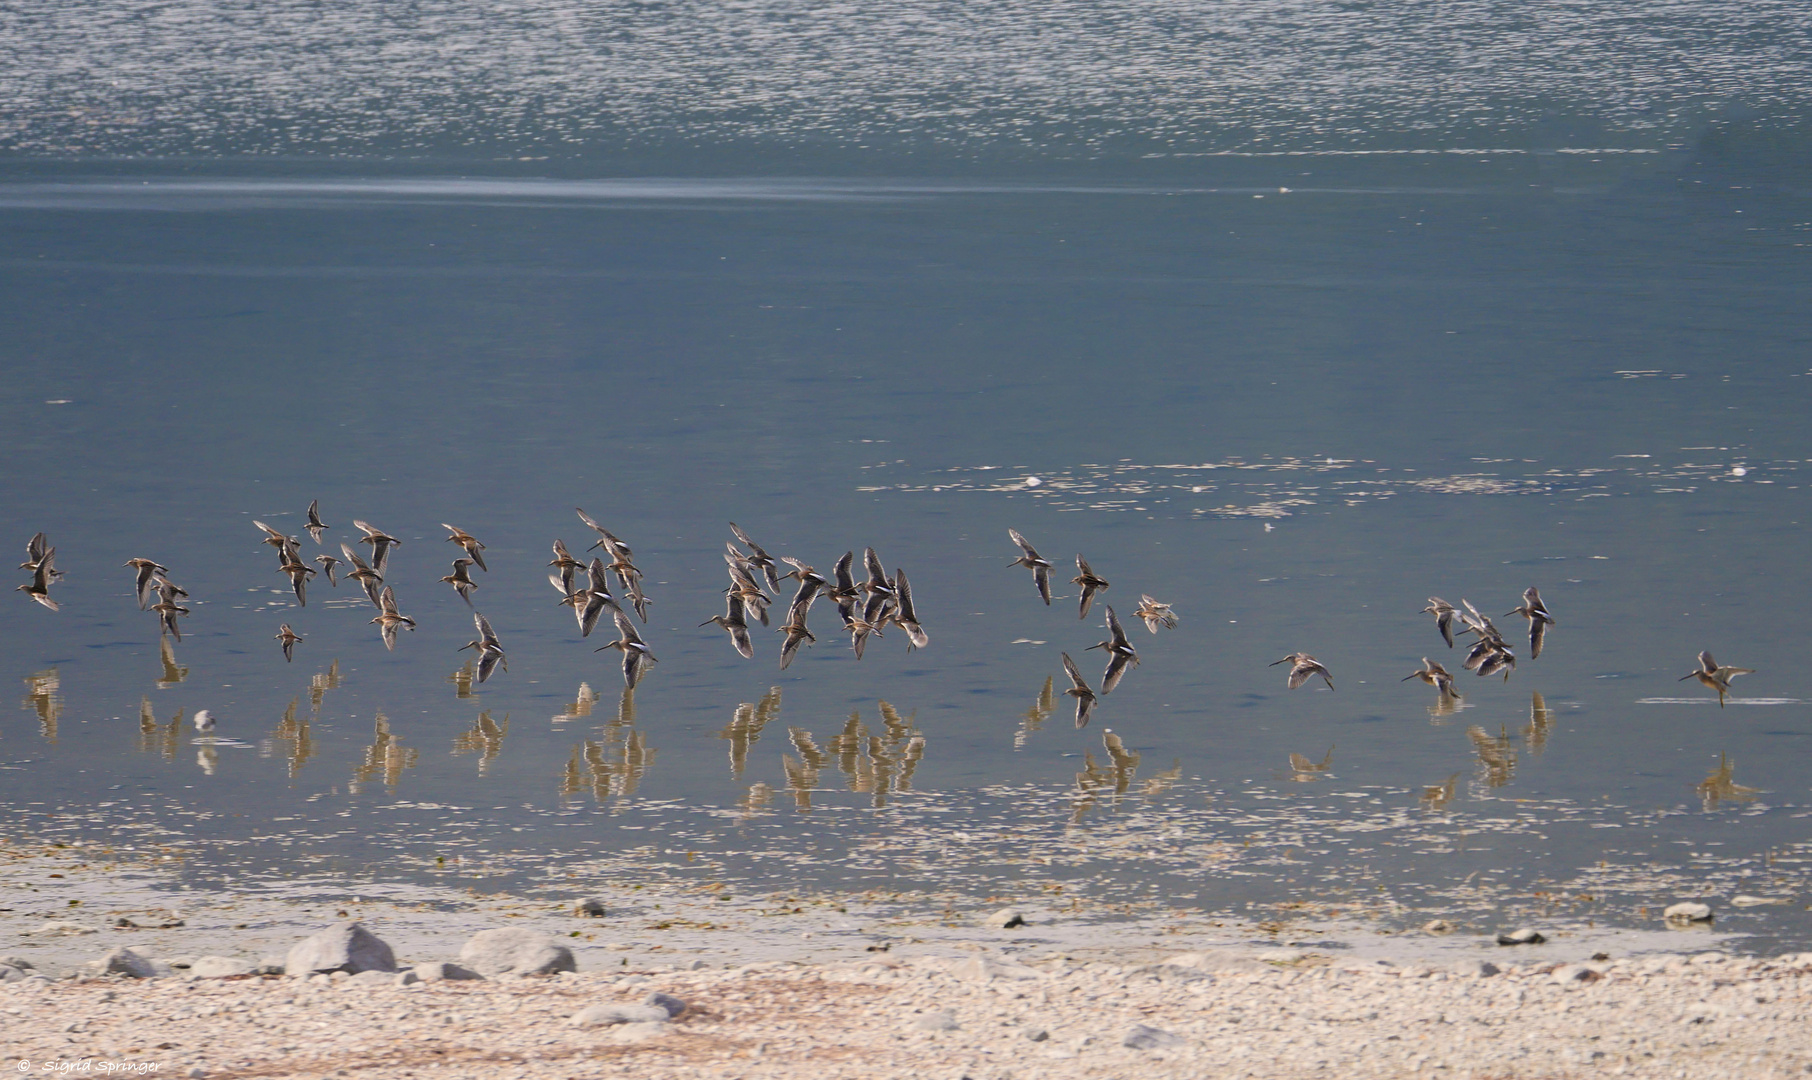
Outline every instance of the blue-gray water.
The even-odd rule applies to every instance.
[[[891,9],[887,16],[754,6],[712,16],[666,4],[597,12],[432,8],[396,24],[295,6],[10,15],[0,35],[37,51],[0,77],[0,289],[5,537],[48,531],[65,577],[54,614],[17,595],[0,644],[22,699],[0,722],[0,782],[15,835],[171,844],[198,878],[407,873],[499,888],[549,874],[696,873],[765,887],[864,886],[981,897],[1063,884],[1092,897],[1260,911],[1305,897],[1402,923],[1453,911],[1483,927],[1541,911],[1640,926],[1673,899],[1704,893],[1760,946],[1806,941],[1810,681],[1802,669],[1811,372],[1803,13],[1745,5],[1542,13],[1511,34],[1493,8],[1460,5],[1412,26],[1371,5],[1308,8]],[[894,631],[856,662],[825,604],[812,612],[820,641],[783,674],[771,633],[745,663],[716,628],[728,521],[821,569],[869,543],[909,574],[932,645],[910,655]],[[1124,617],[1147,591],[1182,615],[1175,632],[1132,631],[1144,659],[1081,732],[1043,691],[1066,650],[1098,681],[1100,621],[1040,603],[1005,534],[1013,526],[1060,564],[1085,553]],[[615,653],[594,653],[543,578],[552,539],[589,544],[580,505],[633,546],[654,603],[646,633],[660,661],[625,709]],[[385,652],[361,593],[316,581],[297,609],[252,519],[296,533],[318,497],[333,552],[361,517],[403,539],[386,576],[418,627]],[[1507,683],[1461,675],[1466,708],[1444,716],[1408,674],[1424,655],[1458,664],[1420,610],[1434,594],[1500,615],[1537,584],[1560,624]],[[475,598],[509,649],[509,671],[460,696],[470,614],[449,588],[445,521],[489,545]],[[169,672],[123,560],[154,557],[194,600]],[[1747,668],[1729,708],[1681,676],[1701,648]],[[1339,690],[1287,689],[1273,659],[1301,649],[1332,667]],[[203,707],[221,719],[217,747],[169,724]],[[288,665],[272,637],[286,620],[305,637]]]

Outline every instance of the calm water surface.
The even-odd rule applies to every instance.
[[[1658,907],[1689,895],[1758,945],[1805,943],[1812,731],[1800,614],[1812,599],[1804,555],[1812,478],[1807,172],[1789,131],[1805,92],[1791,49],[1767,48],[1748,76],[1757,118],[1658,77],[1645,104],[1576,73],[1549,86],[1554,100],[1419,128],[1420,106],[1386,76],[1404,58],[1353,67],[1382,117],[1371,147],[1436,153],[1350,153],[1363,124],[1331,88],[1296,100],[1262,78],[1250,106],[1279,154],[1203,134],[1191,154],[1105,147],[1136,77],[1097,75],[1093,136],[1041,136],[984,166],[951,152],[881,160],[816,144],[813,130],[848,131],[812,94],[742,127],[742,157],[672,149],[653,133],[710,132],[740,107],[729,90],[666,126],[655,90],[608,119],[632,135],[514,162],[443,149],[460,125],[495,119],[471,145],[558,150],[563,123],[412,99],[366,108],[335,75],[309,139],[402,110],[423,134],[420,153],[400,156],[376,137],[331,160],[319,142],[281,159],[269,151],[274,88],[234,95],[228,67],[209,67],[216,110],[161,99],[155,64],[126,67],[148,121],[80,130],[46,105],[59,93],[51,66],[6,83],[23,116],[0,164],[1,519],[19,547],[48,531],[66,576],[57,615],[17,599],[0,645],[18,705],[0,714],[0,789],[18,835],[171,845],[195,880],[279,880],[324,871],[512,888],[553,873],[737,880],[747,887],[921,890],[939,896],[1029,895],[1056,883],[1090,898],[1272,912],[1291,901],[1366,910],[1390,926],[1458,912],[1471,926],[1542,916],[1650,926]],[[890,633],[858,664],[826,605],[814,611],[819,638],[785,673],[774,634],[756,632],[757,659],[696,624],[721,610],[722,546],[734,519],[772,553],[824,567],[870,543],[910,574],[929,649]],[[582,506],[633,546],[653,601],[647,636],[660,662],[631,698],[543,579],[556,536],[583,548]],[[1174,605],[1181,627],[1135,635],[1144,663],[1076,730],[1062,690],[1060,652],[1078,657],[1104,634],[1073,602],[1039,603],[1005,530],[1025,532],[1049,558],[1084,553],[1124,616],[1144,591]],[[317,581],[297,608],[252,520],[298,533],[312,498],[336,548],[360,517],[400,537],[387,578],[418,623],[392,653],[367,621],[375,612],[354,587]],[[1560,621],[1507,682],[1462,675],[1463,708],[1434,710],[1431,691],[1401,680],[1425,655],[1458,664],[1420,611],[1431,594],[1498,615],[1536,584]],[[491,567],[474,597],[509,649],[509,667],[481,687],[457,648],[473,636],[467,606],[439,579],[456,553],[440,522],[478,534]],[[931,143],[1006,146],[987,106],[1054,116],[1051,95],[996,81],[945,93],[970,110],[925,120]],[[161,651],[156,618],[136,609],[126,558],[156,558],[192,594],[183,643]],[[1717,32],[1674,58],[1743,82],[1725,53],[1762,31],[1728,11]],[[1707,650],[1756,670],[1729,705],[1679,678]],[[1314,653],[1340,688],[1285,690],[1280,655]],[[1456,100],[1503,104],[1489,63],[1450,82]],[[1327,26],[1294,40],[1304,67],[1330,70]],[[207,708],[223,741],[200,744],[177,720]],[[505,64],[508,86],[544,86],[547,72]],[[287,621],[305,638],[286,664],[273,635]]]

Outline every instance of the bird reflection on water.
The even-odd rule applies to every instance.
[[[1104,797],[1108,808],[1116,808],[1133,783],[1141,758],[1138,753],[1127,749],[1119,735],[1107,730],[1103,735],[1103,744],[1108,760],[1105,765],[1099,763],[1091,752],[1085,752],[1084,769],[1075,775],[1076,791],[1072,798],[1071,824],[1077,824],[1092,811],[1102,806]]]
[[[1041,691],[1031,707],[1022,714],[1021,723],[1014,737],[1014,747],[1016,751],[1025,747],[1031,734],[1040,730],[1055,710],[1054,691],[1054,676],[1047,676]]]
[[[634,794],[656,759],[656,750],[648,744],[645,734],[635,729],[635,708],[633,690],[626,687],[621,695],[616,716],[601,726],[598,738],[584,740],[574,747],[562,774],[558,792],[563,801],[571,801],[588,789],[595,804],[606,805],[614,799]],[[582,685],[581,692],[590,688]]]
[[[1698,784],[1695,789],[1701,798],[1705,811],[1716,810],[1720,801],[1749,802],[1761,793],[1760,789],[1737,784],[1734,780],[1734,765],[1724,753],[1720,751],[1718,768]]]
[[[788,736],[799,759],[783,754],[782,763],[788,789],[793,793],[797,809],[804,813],[812,810],[812,793],[817,790],[821,771],[834,762],[850,791],[870,795],[874,808],[887,806],[891,794],[910,790],[912,777],[924,755],[927,742],[913,724],[913,716],[903,716],[889,702],[877,701],[882,730],[875,734],[855,711],[851,713],[842,730],[820,748],[808,730],[789,727]]]
[[[720,731],[717,737],[730,742],[729,754],[732,778],[739,780],[747,766],[749,753],[754,744],[759,741],[763,729],[778,718],[781,700],[780,687],[771,687],[757,703],[740,703],[734,711],[731,722]]]
[[[454,738],[452,744],[452,755],[459,756],[475,753],[479,754],[477,769],[480,776],[485,775],[500,753],[509,729],[510,719],[508,713],[500,723],[493,721],[489,710],[479,713],[469,729]]]
[[[288,776],[294,781],[302,769],[317,753],[309,720],[297,717],[297,700],[293,698],[267,744],[268,749],[259,756],[270,756],[280,748],[286,763]]]
[[[1499,736],[1492,736],[1476,725],[1468,729],[1467,734],[1473,743],[1482,779],[1490,789],[1500,788],[1507,785],[1512,779],[1517,762],[1517,754],[1507,731],[1500,731]]]
[[[41,736],[54,746],[58,740],[58,724],[63,708],[62,699],[60,695],[61,679],[55,667],[31,674],[24,678],[27,696],[22,703],[22,707],[35,710],[40,727]]]
[[[375,719],[372,743],[365,748],[362,761],[355,767],[347,788],[350,793],[357,794],[375,779],[381,777],[387,793],[394,794],[404,770],[415,768],[419,761],[419,749],[404,747],[400,737],[392,733],[388,719],[380,711]]]

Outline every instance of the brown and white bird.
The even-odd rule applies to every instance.
[[[1111,605],[1106,605],[1105,609],[1107,626],[1111,639],[1091,645],[1089,649],[1103,648],[1109,654],[1109,661],[1103,676],[1101,693],[1105,695],[1115,688],[1128,668],[1139,663],[1137,654],[1126,635]]]
[[[33,577],[31,582],[17,586],[15,591],[23,591],[34,601],[54,612],[60,610],[60,605],[49,597],[48,590],[59,574],[54,567],[55,548],[45,548],[37,557],[32,569]]]
[[[281,647],[287,662],[293,662],[293,651],[295,644],[303,638],[293,631],[289,624],[285,623],[281,625],[279,634],[274,637],[281,642]]]
[[[1454,645],[1453,632],[1453,621],[1458,610],[1440,597],[1429,597],[1429,606],[1423,609],[1423,612],[1435,615],[1437,629],[1451,649]]]
[[[321,565],[323,573],[331,587],[338,588],[333,568],[342,561],[329,554],[323,553],[315,556],[313,561]]]
[[[1077,666],[1067,653],[1062,653],[1063,667],[1073,686],[1062,692],[1076,699],[1075,727],[1079,729],[1087,725],[1098,697],[1087,683]]]
[[[384,584],[382,574],[366,564],[361,556],[348,546],[342,542],[341,549],[346,561],[355,568],[346,575],[360,584],[373,604],[381,609],[380,591]]]
[[[369,621],[380,626],[381,636],[388,650],[393,650],[397,636],[397,628],[405,624],[413,631],[417,625],[414,620],[401,614],[398,608],[392,587],[386,585],[378,597],[380,614]]]
[[[1531,659],[1540,657],[1547,628],[1558,624],[1545,607],[1536,587],[1532,586],[1523,591],[1523,604],[1506,613],[1506,618],[1510,615],[1521,615],[1528,619],[1531,651]]]
[[[1288,674],[1288,688],[1293,689],[1299,688],[1311,677],[1319,675],[1325,680],[1330,690],[1335,689],[1330,671],[1310,654],[1302,653],[1292,653],[1268,666],[1290,663],[1292,666]]]
[[[703,626],[715,624],[730,634],[734,646],[739,654],[746,659],[753,657],[752,642],[746,620],[744,599],[738,593],[731,591],[726,596],[726,614],[716,616],[698,625]]]
[[[1079,609],[1079,619],[1085,618],[1097,593],[1109,587],[1110,583],[1094,573],[1085,559],[1079,553],[1076,557],[1076,563],[1079,573],[1070,582],[1079,586],[1081,590]]]
[[[146,610],[152,593],[152,580],[158,573],[168,573],[168,569],[151,560],[142,558],[134,558],[126,561],[125,566],[135,568],[136,572],[135,588],[141,610]]]
[[[1452,676],[1441,664],[1425,657],[1423,657],[1423,668],[1408,675],[1402,681],[1417,679],[1437,689],[1438,693],[1444,697],[1457,697],[1461,696],[1456,689]]]
[[[594,650],[615,649],[622,653],[625,687],[633,690],[647,670],[648,665],[657,662],[647,644],[640,636],[627,616],[620,610],[615,610],[612,615],[619,633],[619,639]]]
[[[744,557],[745,561],[763,572],[770,590],[777,593],[779,589],[776,563],[774,559],[758,545],[753,542],[744,531],[731,521],[730,528],[739,541],[750,550],[750,554]]]
[[[1750,669],[1718,665],[1709,651],[1702,651],[1698,656],[1698,668],[1677,680],[1695,679],[1708,688],[1715,690],[1719,696],[1720,707],[1724,707],[1726,695],[1730,693],[1730,681],[1741,675],[1755,673],[1757,669]]]
[[[470,606],[471,602],[471,593],[479,584],[470,578],[468,569],[475,561],[468,558],[458,558],[452,562],[452,573],[439,579],[442,583],[449,583]]]
[[[1157,634],[1160,628],[1174,629],[1178,624],[1178,616],[1173,613],[1170,604],[1158,602],[1147,594],[1141,594],[1141,602],[1134,615],[1143,620],[1150,633]]]
[[[471,561],[477,565],[480,569],[488,572],[488,568],[485,564],[481,553],[485,549],[484,545],[471,535],[456,527],[442,522],[442,527],[448,529],[450,534],[445,540],[458,544],[465,550]]]
[[[307,519],[305,527],[319,547],[322,543],[322,534],[329,526],[321,520],[318,514],[318,500],[312,500],[307,510]]]
[[[1013,560],[1010,565],[1029,567],[1033,572],[1035,585],[1047,606],[1051,604],[1050,583],[1050,574],[1053,564],[1043,559],[1032,545],[1020,534],[1015,530],[1009,528],[1010,539],[1023,550],[1021,556]]]
[[[291,580],[293,590],[301,606],[306,607],[306,581],[317,573],[314,569],[297,560],[284,562],[279,568],[279,572],[287,574]]]
[[[507,663],[504,651],[497,636],[486,618],[480,613],[474,612],[474,623],[480,637],[460,647],[459,652],[469,648],[477,650],[479,658],[477,681],[483,684],[500,665],[507,671]]]
[[[370,565],[371,569],[381,575],[386,567],[390,549],[401,544],[400,540],[387,534],[363,521],[355,519],[353,525],[366,534],[358,542],[374,545]]]
[[[906,632],[908,639],[908,653],[917,648],[925,648],[929,642],[928,634],[921,627],[916,612],[909,582],[902,568],[896,570],[894,580],[896,590],[895,607],[890,619],[891,624],[898,626]]]

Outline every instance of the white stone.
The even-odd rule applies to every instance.
[[[459,958],[462,964],[487,977],[509,974],[526,975],[549,974],[558,971],[576,971],[576,963],[570,950],[549,935],[524,928],[499,928],[482,931],[474,935],[461,950]]]
[[[956,965],[951,972],[955,977],[974,982],[985,982],[996,979],[1028,980],[1041,978],[1042,974],[1037,970],[1025,965],[981,955],[977,955]]]
[[[989,927],[1001,929],[1010,929],[1030,925],[1020,909],[1009,907],[997,910],[984,917],[983,924]]]
[[[218,978],[230,976],[252,974],[258,966],[247,960],[209,955],[192,960],[189,965],[189,973],[198,978]]]
[[[652,1023],[665,1024],[671,1017],[665,1008],[655,1005],[619,1004],[597,1004],[589,1007],[572,1016],[569,1022],[575,1026],[589,1027]]]
[[[388,945],[357,922],[346,922],[331,927],[303,940],[289,950],[284,965],[287,973],[296,976],[318,973],[346,972],[350,974],[366,971],[396,972],[397,968],[393,952]]]
[[[1144,1050],[1163,1049],[1173,1049],[1187,1045],[1187,1040],[1164,1030],[1136,1023],[1121,1039],[1121,1045],[1128,1048]]]
[[[1667,907],[1663,913],[1664,919],[1670,922],[1703,922],[1712,920],[1713,914],[1709,905],[1697,902],[1680,902]]]

